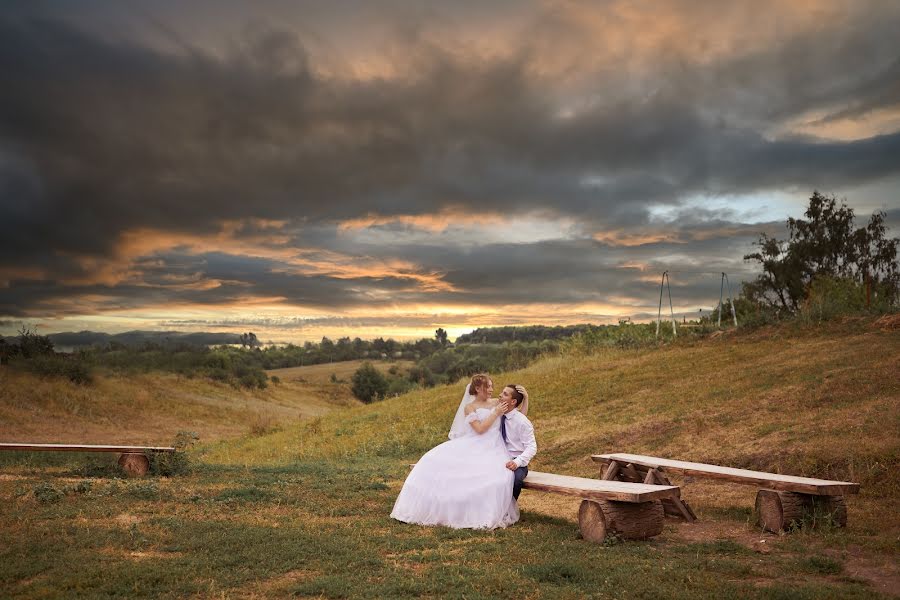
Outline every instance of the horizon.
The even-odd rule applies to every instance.
[[[761,271],[742,259],[762,233],[784,239],[786,218],[800,218],[813,191],[846,199],[860,226],[877,210],[894,236],[900,223],[900,161],[900,97],[897,93],[900,3],[818,0],[788,6],[776,1],[715,4],[614,0],[607,2],[346,2],[339,5],[275,0],[253,3],[166,0],[146,5],[97,0],[78,3],[44,0],[0,7],[0,254],[0,335],[15,335],[24,324],[42,334],[85,331],[253,332],[276,343],[315,341],[325,337],[420,339],[442,326],[453,339],[478,327],[593,324],[656,320],[662,271],[669,271],[676,318],[713,310],[719,300],[719,272],[727,272],[734,293]]]

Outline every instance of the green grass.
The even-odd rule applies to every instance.
[[[490,532],[417,527],[394,522],[388,516],[411,461],[444,439],[462,386],[440,387],[365,406],[351,407],[283,426],[271,433],[209,443],[191,452],[193,470],[171,478],[121,479],[103,461],[110,457],[8,453],[0,457],[0,598],[106,597],[545,598],[868,598],[889,592],[898,553],[898,420],[900,336],[871,327],[869,322],[848,322],[822,330],[782,328],[652,349],[608,350],[594,355],[549,357],[520,372],[495,375],[495,383],[519,382],[529,387],[540,448],[534,469],[596,477],[591,452],[630,451],[862,482],[862,494],[848,499],[849,526],[777,536],[758,531],[751,516],[754,488],[695,481],[682,490],[702,520],[693,526],[670,520],[662,534],[650,541],[592,545],[579,538],[575,517],[577,500],[525,491],[522,522],[506,530]],[[887,580],[867,579],[866,572],[878,572]]]
[[[185,477],[147,481],[98,479],[86,490],[49,504],[40,502],[26,482],[4,481],[2,517],[6,525],[0,534],[0,594],[22,598],[65,596],[103,597],[264,596],[323,596],[329,598],[444,597],[449,598],[508,597],[566,598],[595,597],[645,598],[798,597],[818,593],[845,598],[870,597],[871,590],[859,582],[837,582],[826,577],[841,571],[829,559],[801,560],[790,555],[767,557],[765,561],[742,545],[728,540],[683,544],[672,541],[624,542],[611,547],[583,543],[570,520],[527,511],[515,528],[491,532],[412,527],[387,519],[397,491],[386,484],[403,478],[403,468],[387,458],[347,461],[310,461],[281,466],[243,468],[208,465]],[[772,584],[758,586],[759,578],[772,579]]]

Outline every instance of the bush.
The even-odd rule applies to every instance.
[[[416,388],[417,384],[407,379],[401,378],[391,378],[389,381],[386,395],[390,397],[398,396],[406,393]]]
[[[147,456],[150,464],[150,473],[160,476],[170,476],[184,474],[190,471],[191,464],[187,452],[200,438],[196,432],[180,431],[176,436],[172,445],[175,449],[175,453],[161,452],[148,452]]]
[[[366,362],[352,375],[352,392],[354,396],[363,402],[368,403],[378,399],[383,399],[387,393],[389,385],[387,380],[382,373],[375,368],[371,363]]]
[[[867,306],[866,289],[865,285],[853,279],[832,277],[817,277],[812,281],[805,301],[801,309],[801,314],[804,319],[814,321],[823,321],[843,315],[856,314],[868,311],[879,312],[886,312],[890,310],[889,294],[879,292],[878,286],[871,292],[871,305]]]
[[[57,355],[38,355],[28,359],[19,359],[18,365],[33,373],[45,376],[62,376],[77,384],[88,384],[93,382],[93,375],[89,366],[77,358]]]
[[[423,387],[434,387],[437,383],[437,376],[426,366],[420,366],[418,365],[413,367],[409,370],[408,377],[409,381],[418,384]]]

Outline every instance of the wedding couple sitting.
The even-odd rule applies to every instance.
[[[449,434],[450,440],[439,445],[424,454],[409,474],[391,512],[391,518],[408,523],[465,528],[491,529],[511,525],[519,520],[518,497],[530,462],[537,450],[533,426],[527,417],[528,403],[527,391],[520,385],[506,385],[498,398],[492,398],[493,384],[487,374],[474,375],[467,386]]]

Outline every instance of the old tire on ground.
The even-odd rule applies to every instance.
[[[140,477],[146,475],[149,470],[149,461],[146,455],[139,453],[124,453],[119,457],[118,464],[128,477]]]

